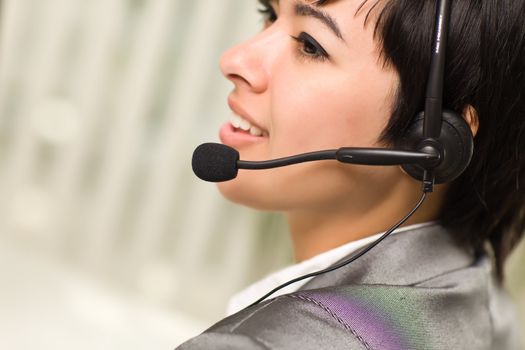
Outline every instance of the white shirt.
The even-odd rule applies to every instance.
[[[380,237],[385,233],[382,232],[344,245],[318,255],[297,264],[292,265],[271,274],[248,287],[230,298],[227,309],[227,316],[231,315],[245,308],[273,289],[288,281],[301,276],[327,268],[343,258],[371,243]],[[314,277],[312,277],[288,286],[273,294],[272,297],[291,293],[296,291]],[[419,224],[406,226],[395,231],[392,235],[428,226],[435,224],[435,222],[427,222]]]

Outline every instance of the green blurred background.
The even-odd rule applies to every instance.
[[[255,0],[8,0],[3,2],[0,71],[0,311],[0,348],[5,349],[141,349],[172,348],[222,317],[227,297],[253,281],[291,261],[290,245],[282,218],[237,207],[223,200],[213,185],[197,181],[190,170],[191,153],[198,143],[216,140],[219,126],[231,116],[225,101],[231,86],[219,73],[218,60],[224,49],[255,34],[261,27]],[[525,316],[525,248],[522,244],[508,265],[508,287]]]

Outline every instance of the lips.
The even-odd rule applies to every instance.
[[[238,129],[249,132],[255,136],[261,136],[268,135],[268,131],[263,127],[248,113],[243,109],[239,103],[230,96],[228,99],[228,104],[234,115],[230,121],[235,128]]]
[[[244,145],[256,143],[261,141],[268,137],[269,133],[254,120],[231,96],[228,100],[228,104],[233,113],[233,114],[229,122],[222,126],[219,136],[222,142],[227,145],[234,147],[240,147]]]

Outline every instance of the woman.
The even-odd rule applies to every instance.
[[[224,320],[180,348],[185,349],[505,349],[518,349],[517,326],[501,287],[504,261],[520,238],[525,227],[525,206],[523,200],[525,129],[525,0],[454,0],[445,74],[444,106],[459,113],[474,136],[475,151],[468,169],[451,183],[439,185],[401,229],[354,263],[287,289],[286,294],[245,309]],[[228,102],[235,116],[220,132],[221,142],[240,151],[241,159],[264,160],[313,151],[343,147],[392,147],[400,141],[417,113],[424,108],[437,0],[260,0],[266,20],[264,30],[254,38],[226,52],[220,63],[224,74],[235,85]],[[312,272],[347,258],[395,224],[413,208],[421,194],[421,184],[398,167],[347,166],[336,162],[316,162],[271,170],[240,173],[237,179],[218,185],[223,195],[234,202],[264,210],[281,211],[287,215],[298,265],[259,284],[238,299],[239,309],[249,304],[272,287],[288,278]]]

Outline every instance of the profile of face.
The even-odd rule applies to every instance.
[[[219,132],[222,143],[237,149],[244,160],[267,160],[307,152],[344,147],[385,147],[378,141],[390,118],[399,81],[396,70],[382,61],[380,44],[374,36],[374,1],[364,2],[360,0],[330,1],[323,5],[311,0],[278,0],[268,2],[266,26],[257,36],[227,51],[221,59],[221,71],[235,86],[228,100],[233,117]],[[240,171],[237,179],[218,185],[222,194],[232,201],[259,209],[285,212],[314,210],[318,211],[347,210],[349,206],[359,206],[360,210],[376,205],[387,192],[399,184],[413,181],[397,167],[371,167],[346,165],[331,161],[321,161],[265,171]]]

